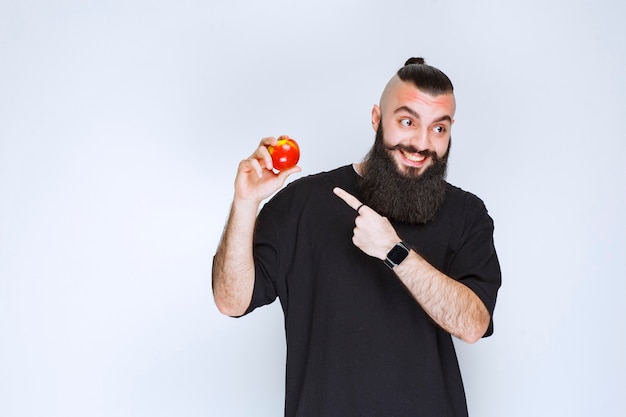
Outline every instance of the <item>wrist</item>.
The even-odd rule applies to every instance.
[[[398,241],[389,251],[383,261],[388,268],[393,269],[397,266],[401,264],[409,255],[410,249],[409,245],[403,241]]]
[[[261,201],[258,201],[254,199],[249,199],[239,198],[235,197],[232,202],[231,211],[235,213],[245,214],[246,213],[254,213],[255,217],[259,209]]]

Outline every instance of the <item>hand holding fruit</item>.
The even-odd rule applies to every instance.
[[[287,177],[292,174],[300,171],[300,167],[296,166],[299,158],[299,148],[296,142],[287,136],[281,136],[277,138],[269,137],[262,139],[256,150],[251,156],[240,163],[235,184],[235,199],[247,200],[258,203],[269,196],[282,187]]]

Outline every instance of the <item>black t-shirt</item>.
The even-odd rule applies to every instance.
[[[289,417],[403,416],[467,416],[464,390],[451,336],[432,321],[408,292],[394,273],[380,260],[366,255],[351,242],[356,212],[331,191],[337,185],[359,198],[358,176],[351,165],[334,170],[298,179],[283,189],[263,207],[257,219],[254,241],[255,285],[249,312],[279,298],[284,312],[287,348],[285,415]],[[492,314],[500,281],[500,270],[493,242],[493,223],[480,199],[448,183],[444,203],[433,221],[424,225],[393,224],[401,238],[438,269],[468,286],[476,293]],[[493,332],[491,323],[486,336]]]

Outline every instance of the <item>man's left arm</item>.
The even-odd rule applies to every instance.
[[[469,343],[477,342],[486,332],[490,323],[490,314],[481,299],[467,286],[441,272],[430,264],[414,250],[410,250],[408,256],[399,264],[392,269],[407,289],[424,310],[438,325],[451,334]],[[340,188],[334,188],[334,193],[357,211],[352,242],[366,254],[384,260],[389,252],[401,239],[387,218],[381,216],[372,209],[364,205],[355,197]]]
[[[443,329],[466,342],[473,343],[481,339],[487,331],[491,318],[487,309],[481,300],[470,288],[458,281],[446,275],[431,265],[414,250],[410,250],[409,255],[402,263],[394,267],[393,270],[407,289],[428,315]]]

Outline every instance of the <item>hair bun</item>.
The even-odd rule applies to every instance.
[[[406,61],[405,66],[414,64],[425,65],[425,60],[421,57],[414,57],[410,58]]]

